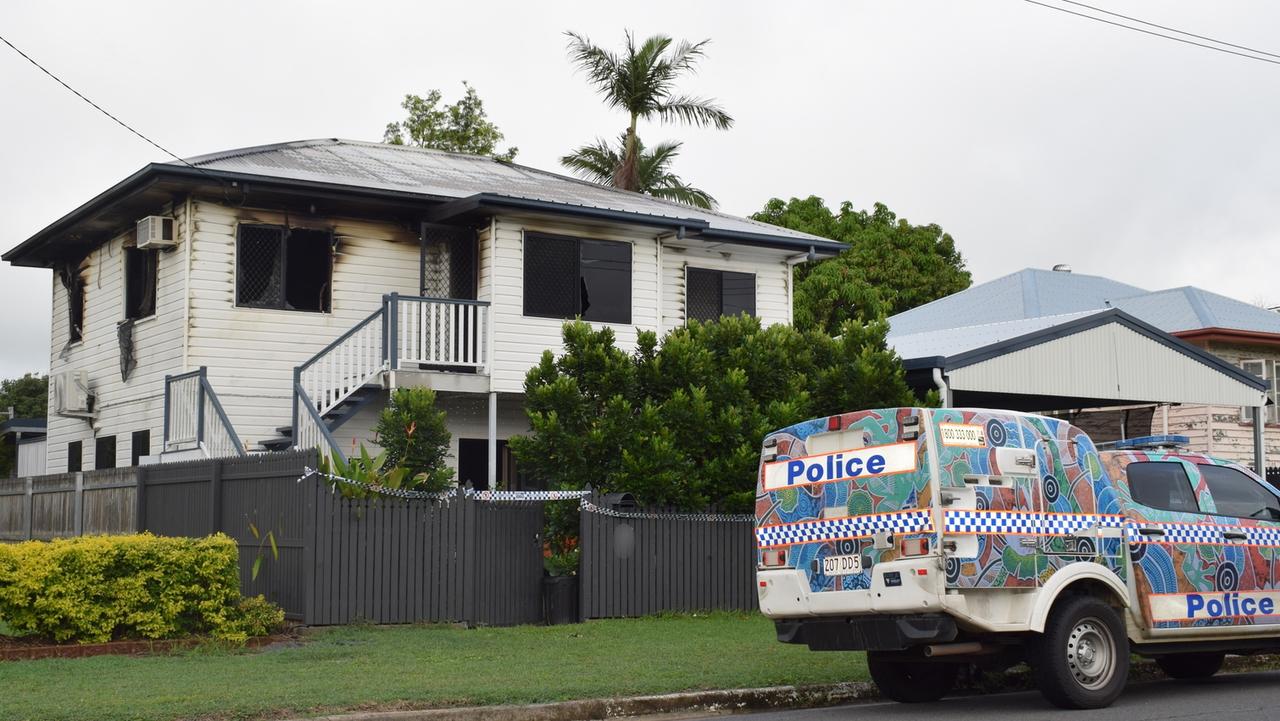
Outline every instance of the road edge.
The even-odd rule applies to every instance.
[[[676,712],[732,712],[781,708],[815,708],[865,700],[879,700],[879,695],[873,684],[866,682],[849,682],[826,685],[782,686],[748,689],[714,690],[632,697],[579,700],[531,705],[511,705],[362,712],[295,718],[289,721],[588,721]]]

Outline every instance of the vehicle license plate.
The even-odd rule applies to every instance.
[[[822,558],[822,566],[824,575],[845,575],[858,574],[862,572],[862,559],[860,555],[844,555],[840,556],[831,556]]]

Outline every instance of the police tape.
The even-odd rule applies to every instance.
[[[466,489],[467,497],[483,502],[547,502],[569,500],[578,500],[590,495],[590,491],[528,491],[478,490]]]
[[[668,513],[619,511],[599,506],[584,498],[580,501],[580,508],[588,512],[615,518],[645,520],[665,520],[717,522],[755,523],[755,516],[746,514],[696,513]]]
[[[609,517],[624,519],[754,523],[754,515],[744,514],[619,511],[597,505],[588,500],[592,491],[530,491],[476,490],[467,488],[462,493],[466,498],[479,502],[502,503],[533,503],[578,500],[581,510]],[[357,488],[378,495],[407,500],[449,501],[459,495],[457,486],[445,491],[428,492],[392,488],[363,482],[310,468],[304,466],[304,474],[298,478],[298,483],[313,476],[326,479],[335,490],[339,485]]]
[[[361,489],[378,495],[407,500],[449,501],[457,496],[457,487],[442,491],[420,491],[392,488],[363,482],[310,468],[304,466],[304,474],[297,479],[298,483],[312,476],[327,479],[335,491],[339,485]]]

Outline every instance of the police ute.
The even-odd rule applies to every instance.
[[[1001,670],[1026,661],[1044,697],[1062,708],[1095,708],[1109,705],[1124,689],[1131,652],[1152,658],[1167,675],[1180,679],[1209,677],[1220,669],[1225,655],[1280,651],[1280,494],[1244,466],[1180,449],[1187,439],[1175,435],[1133,439],[1099,447],[1084,432],[1061,419],[1001,410],[900,408],[853,412],[812,420],[770,433],[764,440],[756,493],[757,590],[761,610],[775,621],[778,640],[820,651],[866,651],[870,674],[884,696],[901,702],[933,701],[948,693],[962,669]]]

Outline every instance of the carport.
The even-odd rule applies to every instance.
[[[1034,412],[1044,412],[1148,404],[1195,404],[1258,408],[1255,418],[1265,418],[1268,382],[1117,309],[1038,317],[888,337],[889,345],[903,358],[909,383],[918,391],[937,388],[945,406],[1002,408]],[[1266,467],[1262,424],[1253,422],[1255,467],[1261,474]]]

